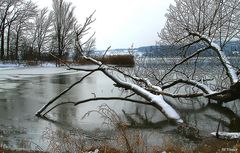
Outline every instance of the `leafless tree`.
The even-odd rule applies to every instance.
[[[44,116],[50,111],[60,105],[67,104],[72,104],[77,105],[91,101],[102,100],[123,100],[153,106],[163,113],[168,119],[179,123],[183,122],[178,112],[163,97],[181,98],[205,97],[205,98],[221,102],[228,102],[239,98],[240,85],[237,67],[233,66],[223,50],[225,45],[230,41],[239,35],[239,16],[240,2],[237,0],[221,0],[217,1],[207,0],[175,0],[175,5],[170,6],[169,11],[166,15],[167,19],[166,25],[159,35],[160,39],[159,43],[168,45],[179,46],[179,52],[181,56],[177,58],[170,58],[166,60],[175,60],[170,62],[170,67],[168,66],[164,69],[159,70],[160,65],[156,68],[150,68],[144,65],[138,65],[134,71],[128,71],[112,66],[105,65],[99,61],[87,56],[83,55],[83,58],[98,66],[94,69],[89,69],[73,68],[67,65],[70,69],[88,72],[85,76],[65,90],[59,95],[50,101],[40,110],[35,114],[39,116]],[[65,102],[53,105],[56,100],[96,71],[100,71],[106,76],[114,82],[115,87],[122,88],[130,91],[131,95],[124,97],[96,97],[76,102]],[[200,53],[214,51],[220,66],[216,67],[218,72],[223,70],[223,74],[217,78],[216,73],[213,75],[207,67],[202,67],[198,68],[198,63],[202,61],[199,57]],[[76,31],[76,37],[75,41],[77,50],[83,54],[83,42],[77,37],[83,33],[80,32],[88,30],[84,25],[81,30]],[[188,48],[197,44],[197,49],[193,52],[189,52]],[[137,100],[132,98],[133,95],[137,95],[143,99],[143,101]],[[90,23],[92,16],[86,19],[85,24]],[[186,69],[186,64],[190,64],[190,68]],[[180,90],[183,86],[185,90]]]
[[[7,55],[6,56],[6,60],[9,60],[10,58],[10,46],[12,25],[15,23],[13,22],[16,22],[22,11],[22,7],[21,7],[23,3],[23,1],[21,0],[17,1],[16,1],[13,6],[12,10],[7,17],[7,41],[6,46],[7,44],[6,48],[7,46],[6,50],[7,49],[6,51]]]
[[[11,59],[13,59],[13,49],[15,52],[15,59],[17,59],[19,44],[19,39],[22,34],[21,32],[28,29],[28,24],[26,23],[30,23],[30,20],[35,16],[36,12],[36,6],[33,2],[29,1],[21,0],[3,0],[1,1],[0,10],[0,19],[1,39],[1,59],[4,59],[5,55],[7,60],[10,59],[10,53],[12,55]],[[15,41],[15,44],[13,45],[12,41]],[[15,46],[14,49],[10,45]],[[5,51],[5,47],[6,45],[6,49]]]
[[[240,2],[237,0],[224,1],[226,0],[213,1],[207,0],[208,1],[194,0],[193,1],[187,0],[176,0],[176,6],[171,5],[168,14],[166,14],[167,19],[166,26],[159,35],[161,39],[160,42],[166,44],[178,44],[183,51],[183,55],[176,64],[165,73],[160,80],[162,82],[173,73],[175,73],[179,65],[181,65],[193,59],[196,64],[200,62],[199,58],[200,53],[212,51],[214,52],[221,65],[218,69],[220,72],[222,67],[225,74],[222,78],[227,77],[227,80],[223,79],[221,80],[229,82],[224,86],[219,85],[217,89],[211,86],[212,79],[209,77],[207,81],[205,77],[200,78],[196,75],[197,67],[190,71],[188,73],[189,78],[183,78],[174,80],[168,85],[163,88],[166,89],[178,84],[185,84],[199,88],[203,92],[205,97],[215,100],[225,102],[231,101],[239,98],[239,93],[240,85],[236,66],[235,68],[226,56],[224,50],[225,45],[239,35],[239,16]],[[187,55],[185,50],[194,45],[198,45],[199,49],[192,53]],[[206,68],[204,72],[208,71]]]
[[[4,46],[5,40],[5,30],[8,24],[11,24],[12,21],[8,21],[10,22],[7,22],[10,15],[11,16],[13,15],[12,14],[15,14],[14,11],[15,13],[15,8],[18,3],[18,1],[16,0],[12,0],[6,1],[8,0],[2,0],[0,3],[1,3],[0,8],[0,23],[1,39],[1,59],[5,58],[4,57],[4,48],[5,44]],[[14,17],[11,17],[11,20],[12,20],[16,17],[14,15],[13,16]]]
[[[53,17],[53,13],[51,11],[48,15],[48,9],[46,8],[42,8],[44,9],[39,10],[38,14],[35,16],[34,21],[34,28],[32,30],[32,48],[37,47],[38,59],[41,60],[41,57],[42,47],[48,43],[46,42],[50,40],[50,36],[52,31],[51,26]]]
[[[74,25],[76,21],[75,17],[74,16],[74,7],[72,7],[72,3],[65,2],[64,0],[53,0],[53,22],[55,33],[55,37],[57,42],[58,56],[60,58],[62,58],[63,55],[66,50],[74,43],[72,42]]]
[[[31,21],[35,16],[37,12],[37,7],[34,2],[28,1],[22,4],[20,9],[20,13],[14,25],[15,45],[15,59],[18,60],[19,60],[19,49],[20,37],[23,41],[23,39],[27,40],[27,38],[31,38],[29,36],[29,31],[32,27],[33,25]]]
[[[79,24],[76,23],[74,27],[75,39],[75,46],[77,53],[76,53],[78,58],[82,56],[83,55],[89,55],[92,49],[93,51],[94,49],[96,40],[94,36],[95,36],[95,31],[90,37],[86,37],[86,35],[89,35],[89,31],[91,30],[91,24],[97,19],[93,19],[93,17],[95,13],[95,11],[88,17],[83,25]],[[78,44],[80,43],[81,45]]]

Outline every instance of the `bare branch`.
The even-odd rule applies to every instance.
[[[92,98],[84,100],[79,101],[74,104],[75,106],[81,104],[93,101],[94,101],[110,100],[111,102],[111,100],[126,101],[140,104],[149,105],[154,105],[151,103],[138,100],[131,99],[127,98],[115,97],[95,97],[97,98]]]
[[[37,111],[35,115],[37,116],[41,116],[41,113],[45,110],[58,99],[63,95],[73,88],[75,86],[80,83],[86,78],[96,71],[98,71],[96,70],[98,69],[94,70],[90,72],[84,76],[78,81],[73,84],[67,88],[58,95],[52,99],[38,111]]]
[[[168,72],[164,74],[164,75],[161,79],[161,83],[165,78],[168,74],[169,74],[178,66],[182,64],[195,56],[199,55],[200,53],[209,49],[211,47],[205,47],[203,48],[202,48],[198,50],[189,56],[183,59],[172,67]]]

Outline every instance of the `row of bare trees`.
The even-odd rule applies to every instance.
[[[68,52],[74,50],[74,38],[75,34],[74,29],[80,29],[81,25],[77,21],[76,17],[74,15],[74,8],[70,2],[66,2],[63,0],[53,0],[52,9],[50,10],[47,8],[40,9],[36,4],[31,1],[27,0],[0,0],[0,60],[42,60],[42,53],[50,52],[55,55],[61,58]],[[93,43],[91,47],[95,45]]]
[[[20,51],[20,46],[24,48],[24,42],[26,45],[27,41],[26,39],[27,37],[27,32],[31,25],[31,19],[32,21],[37,12],[37,8],[35,4],[30,1],[28,2],[21,0],[1,0],[0,4],[0,14],[1,44],[0,43],[1,49],[1,59],[18,59],[19,49]]]

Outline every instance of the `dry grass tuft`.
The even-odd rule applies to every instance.
[[[116,129],[116,131],[113,136],[107,139],[101,141],[97,140],[97,137],[90,139],[85,137],[82,133],[77,130],[72,131],[60,130],[54,131],[50,129],[47,129],[43,136],[49,143],[48,151],[52,153],[60,153],[64,152],[71,153],[83,153],[92,151],[93,153],[97,148],[99,151],[99,153],[171,153],[194,153],[227,152],[227,150],[233,152],[240,152],[240,141],[230,141],[220,140],[213,138],[205,139],[194,146],[186,146],[186,144],[181,142],[177,142],[174,138],[170,137],[163,139],[163,143],[158,145],[150,145],[146,143],[146,139],[143,134],[141,129],[129,129],[127,123],[123,121],[120,116],[118,116],[116,112],[106,105],[101,105],[98,110],[94,110],[87,113],[84,117],[86,117],[92,113],[97,113],[101,115],[104,119],[104,124],[105,124]],[[99,133],[99,130],[94,131]],[[99,134],[92,134],[97,136]]]

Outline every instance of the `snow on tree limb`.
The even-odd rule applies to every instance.
[[[182,83],[190,85],[196,87],[200,89],[206,94],[213,94],[216,92],[212,90],[208,87],[208,86],[202,83],[195,80],[186,80],[181,79],[177,80],[173,82],[170,84],[166,85],[162,87],[164,89],[169,88],[177,84]]]
[[[127,81],[123,81],[119,78],[111,73],[112,69],[112,68],[102,64],[102,63],[90,57],[83,56],[83,58],[90,61],[94,64],[98,65],[98,68],[95,69],[91,71],[86,75],[78,81],[73,84],[62,92],[61,93],[61,94],[55,97],[51,100],[38,111],[37,111],[36,115],[38,116],[42,116],[42,113],[60,97],[70,90],[71,89],[77,84],[81,82],[87,77],[93,73],[93,72],[100,71],[108,77],[117,84],[118,87],[124,88],[132,91],[143,98],[153,106],[155,107],[163,113],[168,119],[173,120],[177,123],[182,123],[183,121],[180,116],[164,99],[162,95],[156,95],[137,85]],[[150,81],[148,79],[144,79],[136,77],[132,77],[133,79],[145,82],[146,85],[157,91],[161,92],[162,90],[160,87],[152,85]],[[56,105],[52,108],[54,108],[59,105]],[[74,70],[79,70],[76,68],[74,68]],[[67,68],[71,69],[71,66]],[[80,72],[83,69],[79,69]],[[121,73],[121,70],[117,72]],[[82,103],[80,102],[79,102],[75,104],[77,105],[78,103]],[[123,75],[125,74],[122,71]],[[93,99],[89,100],[92,101]],[[127,97],[126,100],[128,100]]]
[[[228,59],[227,58],[224,52],[220,50],[219,51],[219,52],[221,59],[222,62],[226,64],[223,65],[225,65],[228,75],[228,77],[229,75],[232,83],[237,83],[239,81],[236,70],[232,67],[232,65]]]
[[[125,81],[123,81],[118,78],[110,73],[109,74],[108,67],[106,66],[100,66],[99,69],[101,71],[113,81],[117,84],[118,87],[121,87],[132,91],[146,100],[152,103],[169,119],[174,120],[178,123],[182,123],[183,121],[178,113],[164,100],[162,95],[155,95],[143,88],[135,84]],[[151,88],[155,89],[159,91],[163,91],[162,90],[160,87],[152,85],[148,79],[143,79],[136,77],[133,78],[136,79],[144,81],[147,85],[153,87]],[[89,60],[98,65],[100,64],[99,62],[94,59],[90,57],[82,56],[87,60]]]
[[[235,0],[223,1],[217,1],[207,0],[203,1],[195,0],[176,0],[175,5],[171,5],[167,14],[166,13],[167,21],[165,26],[159,35],[160,39],[160,43],[169,45],[173,45],[180,46],[180,49],[188,49],[188,47],[198,47],[202,46],[208,47],[216,53],[225,71],[227,76],[231,83],[231,85],[236,84],[239,80],[236,71],[229,60],[226,56],[223,49],[226,44],[232,40],[239,37],[240,34],[239,15],[240,2]],[[213,42],[214,40],[219,41],[219,44]],[[177,63],[171,71],[177,67]],[[185,59],[185,55],[183,55],[183,59]],[[207,52],[210,50],[204,50]],[[196,50],[194,53],[199,51]]]
[[[232,65],[226,56],[224,52],[218,44],[213,42],[207,37],[203,35],[197,34],[199,33],[189,32],[189,34],[195,36],[199,37],[199,39],[201,39],[207,43],[217,54],[220,60],[226,71],[227,75],[231,81],[232,83],[233,84],[238,82],[239,80],[237,75],[237,71],[232,67]]]
[[[175,121],[178,123],[182,123],[183,121],[180,116],[170,105],[165,102],[167,101],[164,100],[162,95],[155,95],[141,87],[135,84],[125,81],[123,81],[109,73],[106,67],[105,68],[101,68],[101,71],[113,81],[120,87],[127,89],[132,91],[146,100],[154,104],[167,118]]]

